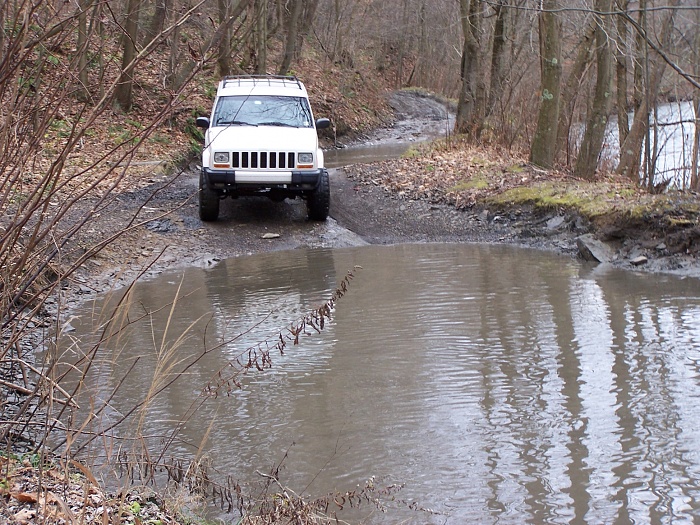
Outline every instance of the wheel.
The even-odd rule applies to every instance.
[[[220,202],[220,195],[209,187],[207,179],[203,172],[200,172],[199,187],[199,216],[202,221],[208,222],[217,220],[219,214]]]
[[[328,218],[330,203],[330,191],[329,176],[327,170],[324,170],[321,175],[319,183],[315,191],[308,196],[307,203],[308,215],[309,219],[319,221],[324,221]]]

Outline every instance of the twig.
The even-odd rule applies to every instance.
[[[67,398],[66,404],[67,402],[72,406],[79,409],[81,407],[71,398],[74,398],[70,394],[57,383],[53,380],[49,378],[43,373],[39,370],[23,360],[14,358],[11,361],[27,367],[41,378],[51,384],[52,388],[54,388]]]
[[[0,384],[1,384],[24,395],[33,395],[35,391],[13,383],[0,379]],[[76,408],[80,408],[74,401],[70,399],[66,400],[55,398],[54,400],[60,404],[69,405]]]

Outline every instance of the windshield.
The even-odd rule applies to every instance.
[[[311,113],[307,98],[301,97],[277,96],[247,96],[224,96],[219,98],[213,118],[213,126],[220,126],[231,125],[276,126],[301,127],[308,128],[313,126]]]

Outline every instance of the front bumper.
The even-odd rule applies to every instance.
[[[295,170],[280,170],[276,171],[268,170],[214,170],[204,167],[202,171],[212,189],[234,189],[238,187],[253,188],[277,188],[302,191],[315,189],[318,185],[322,175],[326,171],[322,168],[314,170],[299,171]]]

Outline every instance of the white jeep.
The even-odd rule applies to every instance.
[[[328,173],[324,166],[324,155],[318,144],[317,130],[329,127],[331,122],[324,117],[314,121],[305,86],[294,76],[228,76],[220,81],[211,116],[197,118],[196,125],[206,129],[199,186],[199,215],[204,222],[218,219],[220,200],[226,197],[253,196],[265,196],[275,201],[298,197],[306,199],[309,219],[325,221],[329,212],[330,190]]]

